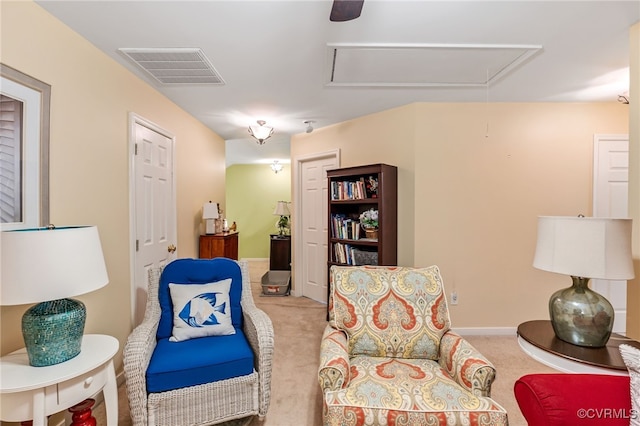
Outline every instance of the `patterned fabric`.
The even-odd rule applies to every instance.
[[[335,329],[329,325],[326,326],[321,342],[321,354],[319,376],[320,385],[324,392],[326,390],[339,389],[344,387],[349,380],[349,359],[347,351],[347,342],[346,335],[341,331]]]
[[[450,379],[435,361],[424,359],[377,358],[364,356],[358,356],[350,360],[350,371],[351,379],[347,388],[325,393],[325,425],[452,425],[456,424],[475,425],[490,425],[495,426],[508,424],[505,410],[489,398],[477,397]]]
[[[440,339],[450,326],[450,321],[441,279],[437,266],[420,269],[397,267],[341,267],[333,266],[332,271],[332,283],[333,313],[332,324],[337,329],[344,330],[350,339],[348,351],[352,356],[362,355],[386,357],[438,359]]]
[[[490,398],[491,385],[495,377],[495,367],[463,338],[449,330],[450,321],[439,270],[436,266],[421,269],[371,266],[347,267],[333,266],[331,270],[331,290],[329,304],[329,323],[322,337],[319,374],[319,382],[324,395],[323,421],[325,426],[347,426],[378,425],[391,426],[482,425],[493,426],[508,425],[507,412]]]
[[[448,331],[442,338],[440,356],[438,361],[440,365],[449,376],[455,379],[455,381],[477,396],[490,397],[491,385],[495,377],[495,369],[491,363],[483,356],[467,341],[452,331]]]
[[[640,349],[624,344],[620,344],[619,350],[630,375],[630,384],[631,400],[633,416],[631,416],[630,426],[640,426]]]

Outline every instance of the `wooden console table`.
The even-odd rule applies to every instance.
[[[536,360],[550,367],[563,372],[572,373],[582,373],[620,375],[628,375],[628,371],[619,352],[619,344],[626,344],[640,349],[640,342],[613,332],[606,346],[601,348],[582,347],[565,342],[556,337],[550,320],[535,320],[523,323],[518,326],[518,342],[523,351]]]
[[[200,235],[199,248],[199,257],[207,259],[218,257],[226,257],[231,259],[238,260],[238,232],[233,231],[231,232],[225,232],[217,234]]]

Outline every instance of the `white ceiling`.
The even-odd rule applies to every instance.
[[[304,120],[314,120],[317,128],[413,102],[535,102],[612,101],[628,89],[629,27],[640,19],[640,1],[432,1],[366,0],[360,18],[346,22],[329,22],[332,1],[274,0],[245,1],[241,0],[157,1],[41,0],[37,3],[227,140],[227,164],[257,160],[287,159],[290,135],[305,132]],[[222,85],[161,85],[118,52],[122,48],[200,48],[226,84]],[[535,46],[533,54],[486,84],[433,86],[429,80],[433,76],[462,79],[495,74],[496,69],[514,60],[496,52],[495,46]],[[362,52],[337,53],[336,59],[347,59],[345,67],[336,71],[336,77],[365,78],[367,86],[329,85],[334,45],[352,45],[385,47]],[[247,127],[261,118],[276,129],[273,136],[261,147],[248,135]],[[471,45],[491,51],[489,57],[474,49],[466,53],[438,50],[435,55],[406,56],[412,48],[442,46],[457,49]],[[503,64],[491,63],[493,56]],[[372,86],[383,80],[388,85]]]

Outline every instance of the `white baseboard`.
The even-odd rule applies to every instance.
[[[517,327],[462,327],[458,328],[453,326],[451,330],[460,335],[475,336],[481,335],[498,336],[517,336]]]
[[[258,261],[269,261],[269,258],[242,258],[239,260],[245,260],[249,262]]]

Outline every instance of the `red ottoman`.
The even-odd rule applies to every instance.
[[[514,386],[515,397],[522,413],[530,426],[546,426],[613,425],[628,426],[632,415],[630,395],[630,380],[628,376],[599,375],[589,374],[536,374],[526,375],[517,380]]]

